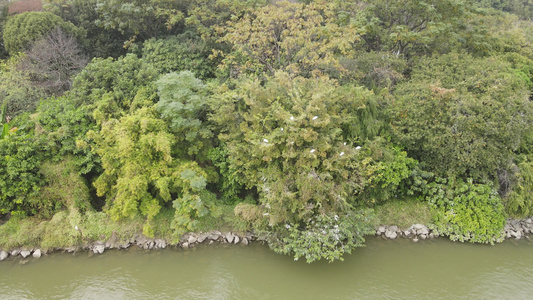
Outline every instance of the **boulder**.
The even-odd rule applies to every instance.
[[[397,233],[394,231],[386,230],[385,235],[386,238],[391,239],[395,239],[397,237]]]
[[[208,235],[206,234],[202,234],[197,237],[197,241],[198,243],[202,243],[207,239]]]
[[[113,248],[117,248],[118,237],[115,231],[114,230],[111,236],[105,243],[105,248],[109,249]]]
[[[216,241],[214,240],[218,240],[221,235],[221,233],[217,231],[215,232],[211,232],[213,233],[209,234],[208,238],[211,240]]]
[[[12,250],[10,254],[12,255],[10,256],[16,256],[20,254],[21,252],[21,250],[19,249],[16,249]]]
[[[226,233],[225,237],[228,242],[228,243],[232,243],[234,239],[234,237],[232,233],[231,232],[227,232],[229,233]]]
[[[380,226],[379,225],[378,230],[380,233],[381,234],[385,233],[386,229],[386,227],[384,226]]]
[[[427,236],[426,234],[420,234],[419,237],[424,240],[428,237]]]
[[[410,237],[413,233],[409,230],[405,230],[404,232],[403,230],[403,234],[407,237]]]
[[[7,252],[2,250],[1,252],[0,250],[0,261],[2,261],[8,258],[9,257],[9,253]]]
[[[418,238],[414,238],[413,241],[414,242],[418,242],[419,241]]]
[[[416,231],[418,235],[425,235],[429,234],[429,232],[428,228],[424,226],[423,228],[417,229],[417,231]]]
[[[102,254],[105,250],[105,245],[100,244],[93,246],[93,253],[96,254]]]
[[[522,236],[522,232],[520,231],[511,231],[510,233],[511,237],[513,237],[517,239],[520,239]]]
[[[20,255],[24,258],[28,257],[31,253],[30,251],[26,250],[22,250],[20,253]]]
[[[34,251],[32,255],[34,258],[40,258],[42,254],[41,255],[41,251],[42,250],[38,249]]]
[[[155,242],[155,247],[161,249],[167,248],[166,247],[167,245],[165,240],[161,239],[157,239]]]
[[[238,236],[234,236],[234,244],[238,244],[240,242],[240,238]]]
[[[189,245],[192,244],[196,243],[197,241],[197,240],[196,236],[195,236],[191,234],[190,234],[187,241]]]
[[[186,242],[182,244],[182,248],[187,249],[189,248],[189,244]]]
[[[422,224],[414,224],[413,226],[412,224],[412,228],[416,230],[422,229],[427,227],[426,226]]]
[[[397,233],[399,230],[400,229],[396,226],[394,225],[389,227],[389,231],[392,231]]]
[[[248,240],[245,236],[242,240],[242,244],[247,245],[249,244]]]

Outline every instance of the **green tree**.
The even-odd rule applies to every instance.
[[[32,215],[40,213],[47,215],[49,211],[48,209],[55,205],[43,201],[38,196],[41,187],[45,182],[42,175],[39,171],[40,166],[43,160],[42,150],[40,145],[33,135],[30,129],[22,124],[29,122],[26,118],[22,123],[18,118],[10,122],[14,126],[27,128],[18,130],[15,134],[10,134],[0,140],[0,214],[27,214]]]
[[[35,41],[47,35],[51,32],[59,27],[63,32],[80,40],[84,38],[86,33],[83,29],[78,28],[71,23],[63,20],[58,16],[48,12],[25,12],[20,14],[9,17],[5,25],[3,33],[3,38],[6,50],[12,55],[16,54],[17,52],[26,51],[33,43]]]
[[[176,26],[184,17],[182,10],[184,5],[182,1],[168,0],[98,0],[96,9],[100,16],[96,23],[105,28],[117,29],[122,33],[129,37],[129,41],[132,42],[138,38],[142,41],[155,37],[175,32]]]
[[[81,45],[90,57],[101,57],[105,58],[110,57],[118,57],[127,53],[124,48],[124,41],[129,39],[117,29],[107,28],[103,28],[95,23],[100,17],[97,11],[97,6],[98,0],[46,0],[43,9],[57,15],[66,21],[70,22],[76,26],[84,29],[87,33],[85,43]]]
[[[78,105],[89,105],[94,112],[97,123],[119,116],[130,110],[135,97],[142,88],[148,93],[152,93],[155,99],[155,88],[151,86],[156,79],[158,74],[151,66],[133,54],[129,54],[118,59],[108,58],[106,59],[96,58],[75,78],[72,89],[69,94],[71,98],[77,100]]]
[[[529,75],[516,68],[508,61],[509,57],[474,58],[468,55],[453,53],[433,58],[423,59],[413,71],[411,80],[398,86],[395,92],[396,100],[391,107],[391,125],[396,141],[406,149],[411,156],[426,164],[427,168],[444,177],[448,174],[465,178],[470,177],[476,179],[495,179],[496,170],[506,168],[531,128],[532,105],[529,99]]]
[[[94,183],[98,196],[105,196],[107,200],[107,210],[113,219],[130,218],[140,215],[147,219],[143,232],[149,236],[153,236],[152,220],[159,212],[164,203],[173,202],[176,212],[175,229],[182,233],[186,230],[195,230],[196,218],[208,213],[200,195],[205,191],[206,181],[205,172],[194,162],[173,157],[173,149],[177,146],[175,137],[170,131],[166,122],[158,118],[154,106],[140,108],[118,119],[112,119],[103,124],[99,132],[91,131],[87,134],[95,141],[94,151],[101,156],[103,173]]]
[[[168,121],[172,130],[176,137],[176,141],[180,146],[176,152],[182,152],[180,156],[184,157],[194,155],[205,158],[207,155],[208,145],[213,134],[206,123],[207,119],[207,87],[189,71],[185,71],[178,73],[170,73],[161,77],[156,83],[160,100],[157,105],[157,110],[161,114],[161,118]]]
[[[218,47],[212,42],[203,40],[192,32],[188,32],[177,36],[173,36],[162,39],[150,39],[143,43],[142,50],[142,56],[143,60],[150,64],[161,74],[188,70],[193,72],[198,78],[205,79],[215,77],[216,68],[221,59],[209,59],[212,49]]]

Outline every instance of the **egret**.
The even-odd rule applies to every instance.
[[[295,119],[294,118],[292,115],[290,118],[291,121]]]
[[[78,226],[76,224],[75,229],[77,231],[79,231]]]
[[[268,139],[264,139],[263,142],[268,143],[269,142]]]
[[[338,155],[342,156],[346,153],[342,152]]]
[[[315,149],[311,149],[310,153],[314,153],[315,151]]]
[[[283,129],[285,128],[280,128],[281,131],[285,130]]]
[[[315,116],[311,119],[314,120],[315,120],[319,117],[317,116]]]
[[[361,149],[361,146],[358,146],[354,149],[358,150]]]

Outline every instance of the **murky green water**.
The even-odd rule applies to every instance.
[[[529,240],[511,241],[495,246],[490,246],[454,243],[441,239],[416,243],[406,240],[384,241],[377,238],[367,240],[367,247],[358,249],[343,262],[307,264],[301,261],[295,262],[289,257],[278,255],[262,245],[221,247],[205,247],[188,250],[167,249],[160,251],[107,251],[102,255],[89,257],[88,253],[68,254],[56,253],[37,260],[31,259],[23,266],[20,259],[0,262],[0,299],[531,299],[533,295],[533,242]]]

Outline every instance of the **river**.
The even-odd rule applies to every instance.
[[[494,246],[453,243],[443,238],[415,243],[405,239],[387,241],[372,237],[367,240],[366,246],[345,257],[345,261],[332,263],[322,262],[307,264],[303,261],[295,261],[290,257],[276,254],[263,245],[239,246],[205,246],[187,250],[170,249],[150,251],[132,249],[117,251],[108,250],[102,255],[89,255],[86,251],[74,254],[54,253],[39,259],[32,258],[24,261],[19,258],[0,262],[0,299],[353,299],[531,299],[533,295],[533,240],[510,241]]]

